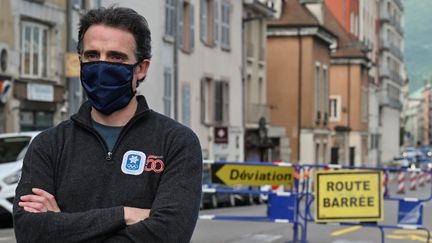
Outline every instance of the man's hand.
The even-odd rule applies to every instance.
[[[150,209],[146,209],[130,207],[124,207],[124,215],[125,221],[127,225],[131,225],[139,222],[149,217],[150,211]]]
[[[35,194],[30,194],[22,196],[20,198],[19,206],[23,207],[24,211],[31,212],[35,213],[51,211],[54,212],[61,212],[57,204],[55,197],[49,193],[41,189],[37,188],[32,188],[32,192]]]

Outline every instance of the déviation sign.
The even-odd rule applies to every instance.
[[[222,164],[217,163],[212,165],[212,181],[215,183],[220,183],[230,185],[287,185],[292,186],[293,182],[294,170],[292,166],[266,165],[247,164],[239,163],[220,163]]]

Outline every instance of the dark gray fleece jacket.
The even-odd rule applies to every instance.
[[[65,122],[38,135],[31,144],[24,160],[22,177],[17,187],[13,210],[15,233],[18,242],[172,242],[189,242],[198,216],[200,200],[202,175],[202,160],[200,144],[195,134],[188,128],[171,119],[150,110],[143,96],[137,96],[139,105],[136,114],[123,129],[112,151],[108,151],[105,142],[92,126],[90,114],[91,107],[88,102],[83,104],[78,113]],[[18,206],[20,196],[30,194],[33,187],[41,188],[54,195],[62,213],[47,212],[43,213],[28,213]],[[125,225],[123,206],[151,208],[150,218],[130,226]]]

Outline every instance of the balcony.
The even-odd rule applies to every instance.
[[[403,109],[402,108],[402,104],[400,100],[399,99],[395,99],[389,96],[387,92],[385,91],[381,91],[380,98],[380,106],[385,106],[389,107],[399,110]]]
[[[401,11],[405,10],[404,9],[403,5],[401,0],[393,0],[397,6],[398,6]]]
[[[390,52],[395,56],[401,61],[403,60],[403,54],[399,47],[391,43],[387,40],[383,39],[381,39],[380,44],[381,44],[381,48],[382,50],[386,50]]]
[[[265,104],[247,104],[246,109],[246,113],[245,122],[251,124],[257,124],[261,117],[264,117],[269,124],[270,120],[270,106]]]
[[[390,70],[386,67],[385,66],[381,66],[379,69],[379,75],[380,79],[384,79],[385,78],[389,79],[395,83],[399,85],[403,85],[404,83],[404,81],[402,77],[396,71]]]
[[[387,12],[385,10],[381,9],[380,14],[380,19],[382,23],[388,23],[394,27],[402,37],[405,34],[402,27],[398,21]]]

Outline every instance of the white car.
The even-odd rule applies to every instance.
[[[0,214],[3,215],[12,213],[13,202],[15,194],[16,187],[21,176],[21,171],[24,157],[30,143],[39,132],[22,132],[18,133],[10,133],[0,134]]]

